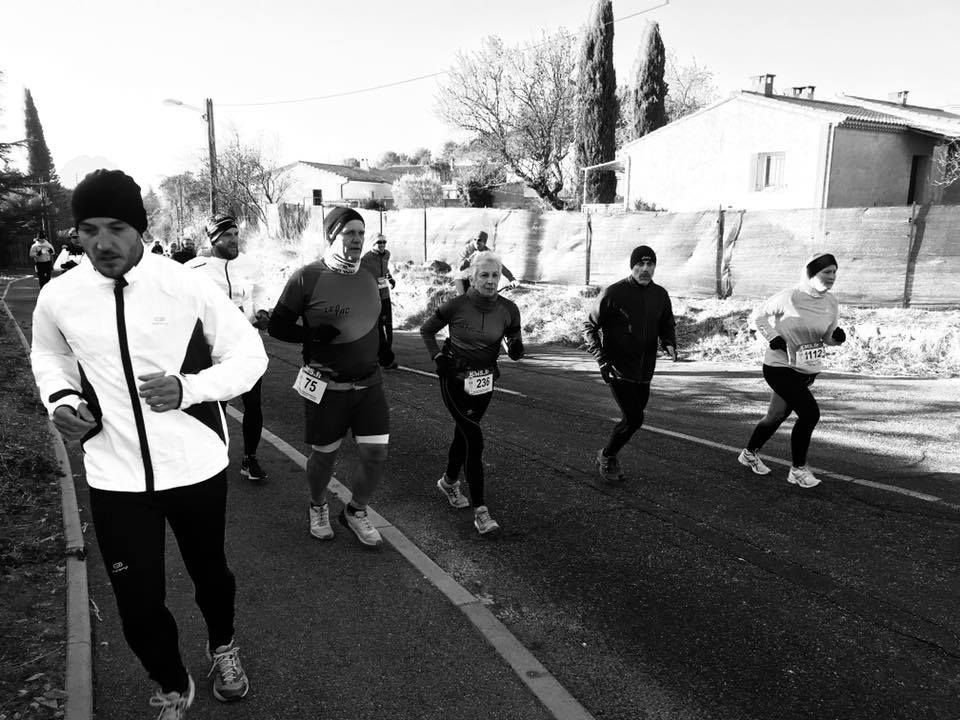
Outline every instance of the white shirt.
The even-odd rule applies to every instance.
[[[267,369],[267,357],[259,335],[213,283],[166,257],[145,252],[140,262],[124,276],[128,284],[117,297],[114,280],[99,274],[89,261],[50,282],[40,294],[33,316],[32,367],[43,403],[50,413],[63,404],[75,409],[85,400],[101,426],[82,440],[87,481],[92,488],[140,493],[151,488],[161,490],[198,483],[219,473],[228,464],[226,425],[218,402],[245,393]],[[137,393],[141,375],[160,371],[179,377],[182,387],[182,403],[178,409],[155,413]]]
[[[29,255],[35,263],[46,262],[50,262],[52,259],[54,251],[54,247],[46,240],[34,241],[29,250]]]
[[[236,259],[228,260],[212,256],[198,256],[185,263],[185,267],[202,271],[216,283],[232,302],[243,311],[247,318],[252,322],[257,311],[269,309],[265,306],[264,288],[261,282],[262,274],[259,264],[243,253],[239,253]]]
[[[818,292],[805,283],[780,292],[770,298],[753,312],[751,319],[760,333],[768,342],[778,335],[783,336],[789,351],[766,348],[763,364],[778,367],[788,367],[807,374],[813,374],[820,371],[820,363],[812,363],[806,366],[790,361],[798,347],[810,344],[837,345],[831,336],[838,324],[839,306],[836,297],[830,292]]]

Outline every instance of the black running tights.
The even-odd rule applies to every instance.
[[[797,468],[805,465],[812,434],[820,418],[819,407],[810,389],[817,375],[801,373],[791,368],[771,366],[764,364],[762,369],[764,378],[773,391],[784,402],[778,403],[774,397],[766,416],[758,423],[751,436],[747,446],[748,451],[756,452],[763,446],[792,412],[796,413],[797,418],[791,434],[791,444],[792,464]]]
[[[242,431],[245,455],[255,455],[261,438],[263,422],[261,399],[262,376],[248,392],[242,394],[241,398],[243,407]]]
[[[482,459],[484,444],[480,421],[488,406],[492,397],[493,392],[473,396],[466,393],[463,379],[452,377],[445,377],[440,380],[442,398],[455,423],[454,436],[449,449],[446,477],[449,482],[455,482],[462,467],[466,478],[473,507],[485,506],[484,495],[484,473]]]
[[[622,417],[614,428],[607,445],[603,450],[603,454],[609,457],[616,455],[632,436],[642,425],[644,418],[644,411],[649,399],[650,387],[649,382],[631,382],[620,380],[614,380],[609,383],[610,389],[621,411]]]

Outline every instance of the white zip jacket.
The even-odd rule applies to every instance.
[[[265,305],[264,287],[261,283],[262,274],[259,264],[243,253],[239,253],[237,259],[227,260],[212,256],[198,256],[185,263],[185,267],[202,271],[209,276],[234,304],[241,309],[252,323],[257,311],[270,309]]]
[[[32,366],[42,401],[50,413],[63,404],[75,409],[85,400],[99,424],[82,440],[88,485],[99,489],[132,492],[167,489],[199,483],[222,471],[228,464],[226,426],[219,402],[245,393],[267,369],[267,358],[260,336],[213,283],[169,258],[145,252],[140,262],[124,276],[128,286],[119,288],[114,280],[100,275],[89,261],[48,283],[39,297],[33,316]],[[177,376],[183,386],[180,408],[161,413],[154,412],[138,394],[139,376],[160,371]]]

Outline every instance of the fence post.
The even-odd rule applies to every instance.
[[[423,208],[423,247],[424,263],[427,263],[428,260],[427,255],[427,214],[426,205]]]
[[[585,285],[590,285],[591,263],[592,239],[592,224],[589,210],[586,214],[586,236],[585,259]]]
[[[722,206],[718,207],[717,230],[716,258],[715,267],[715,288],[716,296],[719,300],[723,298],[722,275],[722,270],[724,247],[724,236],[725,212]]]

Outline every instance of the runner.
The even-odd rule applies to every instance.
[[[381,306],[380,323],[381,328],[380,347],[380,365],[387,369],[396,369],[398,366],[392,350],[393,331],[392,322],[392,304],[390,296],[390,290],[395,287],[395,281],[390,272],[389,268],[390,252],[386,249],[387,239],[383,234],[379,234],[374,237],[373,249],[364,254],[361,260],[361,268],[371,273],[377,281],[379,289]]]
[[[624,476],[617,457],[619,451],[642,425],[656,364],[658,344],[676,361],[675,322],[669,295],[663,287],[653,282],[657,259],[655,253],[649,246],[635,247],[630,256],[631,275],[607,287],[598,298],[585,324],[584,337],[588,351],[597,359],[603,381],[607,383],[623,415],[614,429],[606,446],[597,452],[596,461],[600,477],[607,482],[624,480]]]
[[[188,238],[184,240],[179,249],[172,253],[171,258],[177,262],[184,264],[197,256],[195,244],[193,240]]]
[[[471,266],[473,258],[479,253],[489,251],[487,246],[488,234],[484,231],[479,231],[476,238],[469,240],[461,251],[458,258],[459,268],[454,278],[455,287],[458,294],[464,294],[470,286],[470,280],[472,272]],[[501,276],[507,279],[512,288],[519,284],[509,269],[501,265]]]
[[[322,225],[328,246],[322,259],[297,269],[289,279],[269,321],[269,334],[282,341],[302,343],[304,364],[293,387],[304,397],[305,419],[305,441],[313,447],[305,469],[311,497],[309,512],[310,535],[320,540],[331,540],[334,536],[326,493],[339,447],[348,431],[354,432],[362,469],[352,486],[352,499],[339,514],[339,522],[350,529],[365,547],[378,547],[383,540],[367,515],[367,504],[384,477],[388,455],[389,415],[378,362],[380,301],[377,283],[369,272],[359,272],[365,230],[362,216],[354,210],[337,206],[327,214]]]
[[[239,250],[239,229],[235,219],[228,215],[221,215],[212,219],[205,229],[211,244],[211,256],[199,256],[185,262],[186,267],[203,271],[230,299],[244,314],[250,323],[258,329],[266,329],[270,316],[264,304],[264,293],[259,265]],[[240,474],[254,481],[265,481],[268,477],[256,458],[256,452],[261,438],[263,423],[261,396],[262,382],[261,377],[250,390],[241,395],[244,413],[242,423],[244,454],[240,468]]]
[[[84,261],[85,256],[83,248],[79,241],[78,234],[76,228],[71,228],[68,232],[68,237],[67,244],[62,247],[61,251],[53,265],[53,269],[62,273],[76,267]]]
[[[88,260],[40,294],[33,316],[32,366],[41,397],[63,439],[81,441],[95,533],[113,588],[125,637],[151,678],[161,686],[149,703],[161,709],[161,720],[183,719],[194,698],[195,686],[181,659],[176,622],[165,604],[165,527],[169,523],[196,591],[196,599],[206,622],[214,697],[221,701],[239,700],[250,691],[234,635],[235,579],[227,564],[224,549],[227,450],[225,422],[217,401],[235,396],[251,386],[267,367],[267,358],[258,335],[214,285],[162,257],[146,252],[140,237],[148,225],[138,184],[119,170],[99,170],[86,176],[72,192],[72,211]]]
[[[50,281],[53,267],[53,257],[55,249],[43,233],[39,233],[33,242],[29,250],[29,256],[34,263],[40,289],[42,289],[46,283]]]
[[[459,508],[474,506],[474,526],[482,536],[497,531],[500,525],[491,517],[484,495],[483,438],[480,422],[490,402],[495,384],[500,375],[497,363],[501,344],[505,338],[509,357],[516,361],[523,357],[520,314],[516,304],[498,294],[502,262],[497,254],[482,251],[474,256],[471,268],[472,285],[466,293],[444,302],[421,327],[420,333],[435,363],[443,401],[455,423],[454,437],[449,448],[447,469],[436,484],[452,507]],[[462,494],[458,477],[463,467],[470,493],[470,501]],[[435,335],[445,326],[449,326],[449,336],[441,351]]]
[[[805,464],[812,434],[820,418],[819,407],[810,389],[822,367],[825,346],[841,345],[847,337],[838,324],[839,308],[837,299],[830,291],[836,281],[837,261],[831,253],[820,253],[812,256],[806,264],[802,281],[799,285],[776,294],[754,311],[751,319],[768,344],[764,357],[762,370],[764,378],[773,391],[766,415],[757,425],[737,460],[757,474],[766,475],[771,471],[762,461],[759,451],[792,412],[798,415],[791,434],[792,465],[786,480],[803,488],[811,488],[821,483]]]

